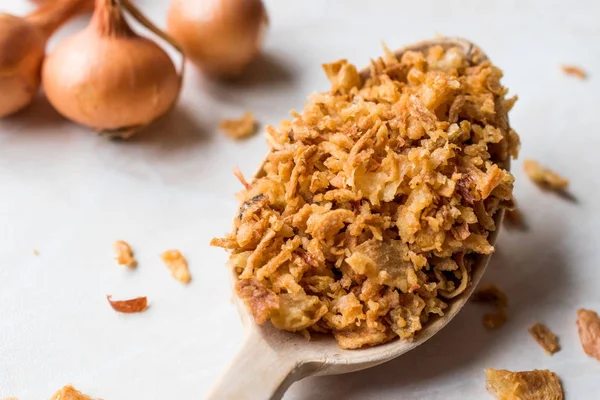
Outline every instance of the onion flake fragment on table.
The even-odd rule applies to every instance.
[[[587,78],[587,73],[581,68],[576,66],[570,65],[563,65],[561,68],[563,72],[567,75],[570,75],[578,78],[583,80]]]
[[[137,261],[134,256],[130,245],[126,242],[122,240],[118,240],[113,243],[113,248],[115,252],[115,259],[119,265],[123,265],[128,267],[133,268],[137,266]]]
[[[523,164],[524,171],[532,181],[544,188],[559,191],[567,189],[570,181],[551,170],[540,165],[540,163],[534,160],[526,159]]]
[[[219,128],[224,132],[231,138],[237,140],[245,139],[255,134],[257,129],[257,125],[253,113],[248,112],[238,119],[232,119],[222,120],[219,125]]]
[[[116,311],[122,313],[137,313],[145,311],[147,308],[147,297],[138,297],[133,299],[123,300],[112,300],[112,295],[106,295],[107,299],[112,308]]]
[[[579,309],[577,323],[581,344],[586,354],[600,360],[600,318],[597,313],[591,310],[583,309]]]
[[[76,389],[70,385],[66,385],[55,393],[51,399],[52,400],[93,400],[92,398],[84,394]]]
[[[551,355],[555,353],[560,350],[557,336],[545,325],[540,323],[536,323],[528,329],[530,333],[534,339],[547,353]]]
[[[172,249],[166,251],[161,254],[161,258],[167,267],[170,271],[172,276],[176,279],[182,283],[187,284],[191,281],[191,276],[189,272],[187,261],[179,250]]]
[[[485,370],[486,380],[486,390],[500,400],[564,400],[563,390],[558,375],[551,371],[547,370],[538,370],[518,372],[514,372],[506,370],[497,370],[489,368]]]

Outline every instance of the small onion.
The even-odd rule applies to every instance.
[[[233,77],[239,75],[255,56],[259,50],[262,37],[262,33],[267,21],[266,11],[261,0],[172,0],[168,14],[167,29],[170,35],[177,40],[193,63],[208,75],[219,77]]]
[[[62,42],[45,60],[42,72],[43,84],[48,100],[61,115],[82,125],[89,126],[111,137],[127,138],[165,113],[174,105],[180,92],[182,76],[178,74],[171,59],[164,50],[153,41],[135,33],[126,22],[122,12],[121,6],[149,29],[174,45],[172,41],[153,25],[127,0],[96,0],[96,7],[90,23],[85,29]]]
[[[34,12],[23,18],[0,12],[0,117],[4,117],[20,110],[30,104],[38,91],[40,82],[40,69],[44,58],[46,42],[51,35],[56,29],[70,18],[81,11],[81,0],[59,0],[52,4],[44,5]]]

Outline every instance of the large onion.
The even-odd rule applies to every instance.
[[[82,13],[87,12],[92,12],[94,9],[94,1],[96,0],[82,0],[81,11]],[[39,5],[55,4],[61,1],[62,0],[29,0],[32,2]]]
[[[48,99],[60,114],[80,124],[91,127],[111,136],[127,138],[168,111],[177,100],[181,85],[181,78],[167,53],[153,41],[135,33],[126,22],[122,13],[121,6],[125,7],[133,16],[158,35],[164,35],[155,27],[127,0],[96,0],[96,7],[90,23],[85,29],[62,42],[46,59],[42,73],[43,84]]]
[[[46,43],[51,34],[61,25],[74,15],[81,11],[82,0],[58,0],[51,4],[46,4],[34,12],[23,18],[0,12],[0,118],[20,110],[30,104],[32,100],[38,91],[40,82],[40,70],[44,56]]]
[[[261,0],[172,0],[168,16],[167,28],[170,35],[180,43],[190,60],[203,71],[209,75],[220,77],[229,77],[239,75],[259,51],[262,33],[267,21],[266,11]]]

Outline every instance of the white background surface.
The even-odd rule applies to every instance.
[[[135,399],[200,399],[242,343],[243,332],[230,298],[225,251],[207,246],[212,237],[227,232],[237,204],[232,194],[241,187],[230,171],[237,165],[250,176],[267,150],[261,134],[241,144],[228,140],[215,128],[220,119],[235,117],[250,109],[263,124],[277,124],[291,108],[301,108],[308,93],[328,88],[319,64],[344,57],[361,66],[380,53],[381,39],[392,49],[439,33],[464,36],[479,44],[505,72],[505,84],[521,97],[510,118],[523,140],[522,155],[550,165],[571,179],[576,203],[543,193],[523,177],[520,160],[515,163],[516,195],[531,229],[527,232],[504,232],[484,281],[497,283],[510,297],[510,322],[498,331],[486,332],[480,322],[485,308],[471,304],[442,332],[421,348],[383,366],[345,376],[314,378],[293,385],[286,399],[486,399],[483,369],[489,367],[522,370],[550,368],[560,374],[569,399],[596,399],[600,390],[600,363],[582,353],[575,324],[577,307],[600,310],[600,269],[596,252],[600,241],[599,197],[600,133],[598,126],[600,95],[600,5],[598,1],[499,0],[279,1],[266,1],[271,21],[262,61],[252,67],[243,83],[233,86],[205,82],[190,69],[179,109],[128,143],[109,142],[60,118],[41,97],[30,109],[0,123],[0,397],[17,396],[22,400],[49,398],[54,391],[69,382],[88,394],[108,400]],[[179,248],[189,260],[193,281],[187,288],[172,278],[157,255],[168,248]],[[550,358],[535,344],[526,329],[537,320],[545,323],[559,335],[563,350]],[[152,306],[140,315],[118,315],[106,304],[106,293],[122,299],[146,294]],[[120,238],[132,243],[140,264],[131,272],[113,262],[112,242]],[[166,1],[139,0],[141,6],[157,24],[164,26]],[[591,76],[586,82],[562,75],[559,66],[565,62],[583,66]],[[21,14],[30,7],[24,1],[0,0],[0,10]],[[61,38],[86,24],[82,18],[60,32]]]

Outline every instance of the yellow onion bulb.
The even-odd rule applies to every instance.
[[[0,118],[9,115],[23,108],[29,104],[38,91],[40,80],[40,70],[45,50],[46,39],[39,28],[25,19],[7,14],[0,14]]]
[[[94,0],[82,0],[82,5],[81,12],[83,13],[92,12],[94,9]],[[50,4],[55,4],[61,1],[62,0],[29,0],[32,2],[38,5],[43,6]]]
[[[261,0],[172,0],[168,14],[167,31],[181,46],[189,58],[197,67],[210,76],[221,77],[234,77],[242,73],[245,68],[252,60],[260,50],[262,36],[267,20],[266,10]]]
[[[91,23],[82,31],[60,43],[54,51],[48,55],[43,65],[42,78],[45,93],[52,106],[63,116],[75,122],[115,136],[126,137],[145,126],[168,111],[176,101],[180,91],[181,80],[171,59],[165,51],[152,40],[138,35],[130,28],[123,16],[120,5],[113,0],[97,0]]]
[[[61,25],[74,15],[81,11],[82,0],[56,0],[54,4],[44,6],[25,17],[19,17],[4,13],[0,13],[0,117],[7,116],[20,110],[31,103],[38,91],[40,83],[40,72],[45,52],[45,48],[48,37]]]

